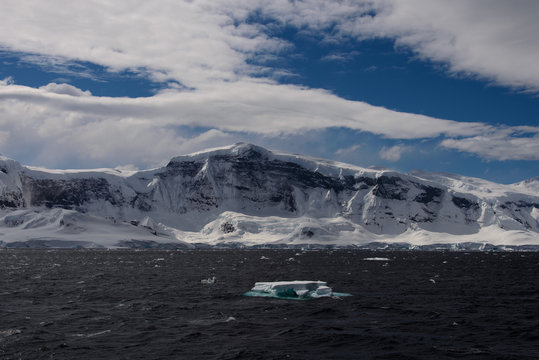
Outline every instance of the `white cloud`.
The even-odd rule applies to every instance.
[[[539,160],[539,128],[527,127],[515,127],[511,128],[500,129],[491,133],[460,139],[446,139],[441,142],[441,146],[452,149],[472,153],[489,160]]]
[[[342,52],[332,53],[321,58],[322,61],[329,61],[344,62],[352,60],[355,57],[359,55],[359,51],[352,51],[350,52]]]
[[[343,155],[352,153],[360,149],[361,145],[357,144],[354,145],[346,148],[341,148],[334,152],[336,153],[333,154],[338,155]]]
[[[409,0],[405,1],[391,0],[350,1],[336,2],[320,0],[291,1],[275,1],[263,6],[263,11],[286,23],[326,38],[326,41],[339,41],[343,38],[367,39],[372,38],[387,38],[395,40],[397,46],[410,48],[421,58],[446,64],[450,72],[466,74],[483,78],[501,85],[520,88],[539,93],[539,23],[536,18],[539,11],[539,2],[534,0],[516,0],[512,1],[496,0]]]
[[[26,58],[53,67],[79,60],[100,64],[114,70],[130,69],[144,71],[158,80],[174,79],[189,87],[198,87],[208,82],[220,80],[233,81],[258,69],[245,63],[248,58],[278,55],[280,51],[290,46],[286,42],[266,35],[267,30],[280,25],[263,25],[245,21],[256,10],[265,18],[274,19],[280,24],[294,26],[328,42],[340,41],[342,37],[353,37],[359,39],[382,37],[395,39],[398,45],[410,47],[422,58],[447,63],[450,71],[477,75],[504,85],[522,87],[539,92],[539,24],[536,20],[539,9],[539,1],[517,0],[513,1],[487,0],[468,1],[464,0],[410,0],[406,1],[382,0],[333,2],[324,0],[308,0],[291,2],[287,0],[264,1],[260,0],[227,1],[203,0],[190,2],[157,0],[149,2],[119,0],[109,3],[100,1],[70,2],[55,0],[28,3],[17,0],[3,0],[0,15],[0,48],[31,54]],[[342,54],[329,55],[328,59],[342,59]]]
[[[466,138],[495,134],[499,129],[483,123],[464,123],[393,111],[364,103],[345,100],[324,91],[257,81],[239,81],[228,84],[217,84],[202,91],[180,91],[168,90],[146,98],[116,98],[59,94],[52,90],[58,85],[48,85],[38,89],[15,85],[0,85],[0,131],[11,133],[9,139],[0,145],[21,152],[29,151],[41,154],[41,158],[61,160],[117,160],[117,164],[132,163],[138,165],[153,164],[188,150],[197,150],[206,145],[214,146],[216,142],[227,143],[237,139],[238,133],[263,135],[277,137],[283,134],[300,134],[309,130],[321,130],[333,127],[342,127],[368,132],[395,139],[411,139],[434,138],[440,136]],[[182,126],[212,129],[202,137],[192,140],[179,130]],[[385,156],[389,159],[395,159],[398,146]],[[83,92],[68,85],[70,92],[79,95]],[[513,157],[518,158],[519,150],[514,148]],[[539,131],[533,126],[526,131]],[[482,154],[481,150],[475,148],[474,152]],[[444,143],[444,147],[451,147],[450,143]]]
[[[9,76],[11,77],[4,78],[3,80],[0,80],[0,86],[3,86],[15,84],[14,83],[13,77]]]
[[[74,117],[86,120],[97,118],[109,119],[128,118],[143,122],[150,122],[154,126],[191,126],[210,127],[228,131],[251,132],[266,134],[275,134],[340,126],[369,132],[390,138],[405,139],[436,137],[442,134],[453,136],[469,136],[476,135],[488,130],[490,126],[480,123],[463,123],[407,113],[398,112],[356,101],[345,100],[323,90],[311,89],[289,85],[279,85],[268,82],[254,81],[239,81],[232,83],[217,83],[211,87],[206,87],[204,91],[179,91],[167,90],[148,98],[115,98],[88,96],[67,96],[50,91],[55,85],[48,85],[39,89],[15,85],[0,86],[0,103],[21,104],[28,113],[35,112],[40,115],[44,109],[55,113],[55,118]],[[67,85],[72,92],[79,93]]]
[[[379,153],[380,157],[388,161],[394,162],[399,161],[403,153],[406,152],[410,151],[413,149],[411,147],[402,145],[394,145],[396,146],[388,147],[383,146]]]
[[[208,82],[234,80],[256,70],[245,61],[249,56],[262,52],[276,53],[285,44],[281,41],[270,38],[257,30],[255,26],[242,22],[235,24],[236,16],[245,19],[251,7],[245,4],[216,1],[174,2],[157,0],[150,2],[118,0],[113,2],[92,1],[78,2],[55,1],[30,3],[11,0],[4,0],[0,14],[0,47],[9,50],[34,54],[34,60],[55,67],[66,61],[79,60],[102,65],[114,71],[128,69],[146,72],[156,80],[174,79],[189,87],[199,87]]]
[[[211,130],[206,131],[199,135],[186,139],[177,150],[176,156],[177,155],[185,154],[202,150],[214,147],[226,146],[236,142],[239,142],[242,138],[234,134],[229,133],[214,129],[209,129]]]
[[[50,83],[39,88],[40,89],[50,93],[61,94],[73,96],[92,96],[91,92],[87,90],[84,91],[76,87],[69,84],[63,83],[60,84],[56,83]]]
[[[90,79],[94,81],[102,81],[88,65],[84,65],[72,59],[65,57],[60,57],[56,56],[21,53],[19,54],[20,63],[26,63],[35,65],[45,69],[50,72],[52,72],[73,77]],[[56,82],[61,83],[67,81],[62,81],[56,80]]]
[[[479,0],[475,1],[461,0],[415,0],[399,1],[379,0],[373,2],[378,15],[371,17],[365,17],[352,20],[348,19],[339,23],[340,30],[344,34],[359,37],[382,37],[395,39],[397,45],[411,48],[419,57],[447,64],[449,71],[477,76],[490,80],[498,84],[526,89],[535,92],[539,91],[539,32],[539,23],[536,18],[539,13],[539,2],[527,0],[504,1],[500,0]]]
[[[285,70],[249,65],[249,59],[273,58],[291,46],[287,42],[268,36],[271,26],[294,25],[307,34],[331,43],[349,37],[360,39],[378,37],[395,38],[398,45],[411,47],[420,57],[446,63],[451,71],[475,74],[503,84],[539,90],[539,26],[535,19],[537,2],[510,2],[412,0],[404,2],[384,0],[335,2],[323,0],[287,1],[242,0],[233,2],[212,0],[191,1],[65,1],[29,2],[17,0],[3,0],[0,15],[0,49],[23,53],[26,59],[42,66],[69,71],[76,60],[101,65],[112,71],[130,70],[144,74],[157,81],[177,81],[190,90],[168,89],[148,98],[119,98],[97,97],[70,85],[53,83],[37,89],[14,85],[8,78],[0,82],[0,133],[10,135],[0,137],[1,145],[15,152],[41,154],[42,161],[115,161],[119,164],[152,164],[183,152],[236,139],[239,133],[271,136],[338,127],[368,132],[392,139],[413,139],[445,137],[442,146],[476,153],[487,158],[533,158],[534,138],[522,137],[516,132],[495,139],[500,151],[493,151],[486,140],[501,129],[480,122],[465,123],[394,111],[357,101],[348,101],[323,90],[280,84],[270,79],[287,74]],[[277,20],[276,25],[245,22],[256,9],[263,17]],[[210,130],[193,138],[180,131],[179,127],[199,127]],[[383,152],[388,159],[398,159],[405,149],[393,147]],[[525,152],[505,145],[516,142],[527,143]],[[252,74],[265,75],[265,79],[253,79]]]
[[[109,3],[100,1],[70,2],[55,0],[28,3],[15,0],[3,0],[0,15],[0,49],[29,53],[27,59],[57,67],[80,60],[102,65],[114,70],[130,69],[146,72],[157,80],[174,79],[189,87],[199,87],[206,83],[220,80],[233,81],[257,71],[256,67],[247,65],[246,60],[255,57],[274,56],[290,46],[285,41],[270,37],[266,32],[276,26],[285,25],[294,26],[327,42],[341,41],[344,36],[359,39],[380,37],[396,39],[397,45],[409,47],[421,57],[447,64],[450,71],[471,74],[486,78],[501,84],[539,91],[539,22],[535,21],[539,10],[538,1],[464,0],[412,0],[404,1],[382,0],[333,2],[324,0],[308,0],[291,2],[287,0],[264,1],[260,0],[227,1],[203,0],[190,2],[157,0],[149,2],[119,0]],[[276,25],[251,23],[245,21],[256,10],[265,18],[277,21]],[[342,59],[342,54],[329,55],[328,59]]]

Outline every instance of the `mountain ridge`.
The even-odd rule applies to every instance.
[[[440,244],[446,247],[464,243],[500,246],[539,246],[539,197],[535,189],[537,177],[507,186],[481,179],[452,174],[431,173],[415,170],[407,174],[388,169],[372,169],[311,157],[268,150],[253,144],[238,143],[230,146],[174,157],[164,167],[138,171],[123,171],[116,169],[76,170],[52,170],[23,166],[11,159],[0,157],[0,246],[29,246],[36,243],[62,245],[61,241],[79,242],[82,247],[117,247],[141,244],[180,246],[235,244],[239,246],[365,246],[370,243],[391,244],[407,244],[412,247]]]

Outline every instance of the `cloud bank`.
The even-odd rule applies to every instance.
[[[535,2],[517,1],[522,6],[500,1],[440,1],[414,0],[403,2],[385,0],[332,2],[323,0],[227,1],[99,1],[69,2],[57,0],[38,2],[3,0],[0,15],[0,50],[16,53],[45,68],[82,61],[104,66],[111,72],[128,70],[169,85],[168,89],[146,98],[123,98],[99,97],[68,84],[51,83],[36,89],[17,85],[8,79],[0,82],[0,147],[14,154],[40,154],[35,160],[47,163],[82,162],[113,157],[119,163],[154,164],[177,154],[243,137],[258,136],[277,137],[283,134],[298,134],[304,131],[340,127],[371,133],[390,139],[440,138],[442,148],[469,152],[488,159],[539,159],[537,128],[493,126],[483,122],[460,122],[395,111],[341,98],[327,91],[277,83],[272,76],[285,70],[253,65],[252,59],[277,58],[293,46],[288,41],[271,35],[275,27],[292,26],[327,42],[383,38],[395,39],[396,45],[411,49],[418,57],[445,64],[449,72],[482,77],[495,83],[535,92],[539,91],[539,26],[535,19],[539,4]],[[396,162],[405,149],[386,148],[381,157]],[[190,135],[188,128],[207,129],[201,133]],[[343,60],[339,53],[329,60]]]
[[[441,146],[462,151],[476,154],[487,160],[539,160],[539,127],[511,127],[513,128],[499,129],[496,132],[459,139],[446,139],[441,142]],[[527,135],[522,137],[519,135]]]
[[[198,150],[200,144],[212,145],[209,139],[233,141],[232,133],[257,134],[276,138],[283,134],[299,134],[308,130],[320,130],[333,127],[342,127],[376,134],[388,139],[413,139],[449,137],[441,142],[444,147],[476,153],[492,159],[524,158],[534,160],[539,159],[539,151],[533,152],[537,145],[537,137],[515,137],[527,133],[538,133],[538,127],[498,128],[482,123],[465,123],[394,111],[360,102],[345,100],[322,90],[248,81],[239,81],[231,84],[221,84],[205,91],[165,91],[149,98],[122,98],[96,97],[68,85],[49,84],[38,89],[6,83],[0,84],[0,132],[10,135],[0,139],[3,148],[18,149],[17,153],[36,150],[44,161],[50,162],[49,158],[71,160],[88,158],[101,160],[113,155],[122,163],[141,162],[151,164],[185,151]],[[205,133],[203,139],[191,139],[183,134],[186,127],[211,128],[213,132]],[[398,160],[396,149],[390,149],[381,157],[393,161]],[[496,138],[496,142],[487,144],[487,140]],[[501,151],[493,152],[492,147],[498,147]]]
[[[113,70],[131,69],[145,72],[159,80],[173,79],[189,87],[199,86],[208,81],[225,80],[230,81],[261,71],[268,71],[247,64],[246,60],[258,56],[274,56],[291,45],[284,40],[271,36],[271,29],[280,26],[292,26],[330,41],[340,41],[345,37],[357,39],[378,38],[395,39],[397,46],[408,46],[421,57],[447,64],[450,71],[471,74],[489,79],[500,84],[525,88],[531,91],[539,91],[539,36],[539,24],[536,20],[539,2],[531,0],[500,1],[492,0],[420,0],[398,1],[391,0],[347,1],[304,0],[300,1],[276,0],[272,1],[256,0],[221,1],[217,0],[175,1],[156,0],[151,2],[120,0],[109,3],[100,1],[70,2],[59,0],[36,2],[3,0],[0,16],[0,46],[4,49],[38,55],[33,59],[45,65],[44,57],[49,57],[51,65],[74,60],[80,60],[102,65]],[[257,22],[253,14],[257,14],[261,20]]]

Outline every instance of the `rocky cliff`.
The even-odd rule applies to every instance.
[[[491,244],[497,246],[539,245],[539,199],[537,178],[511,185],[502,185],[479,179],[447,174],[436,174],[417,171],[404,174],[389,170],[376,170],[297,155],[273,152],[251,144],[237,144],[232,146],[174,158],[163,168],[128,173],[110,169],[69,171],[49,170],[25,167],[10,159],[0,157],[0,240],[3,246],[62,244],[63,240],[77,243],[81,246],[105,246],[163,244],[187,246],[194,244],[278,245],[361,246],[372,243],[399,244],[406,246],[460,246],[464,244]]]

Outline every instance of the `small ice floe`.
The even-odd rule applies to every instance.
[[[369,258],[363,258],[363,260],[368,261],[390,261],[390,259],[385,257],[371,257]]]
[[[89,337],[93,337],[103,335],[111,332],[111,330],[109,329],[107,330],[105,330],[94,333],[87,334],[86,336]]]
[[[323,297],[330,297],[351,296],[350,294],[333,292],[332,288],[327,286],[326,282],[320,281],[299,281],[294,281],[261,282],[256,282],[253,288],[248,292],[244,293],[245,296],[260,297],[271,297],[285,299],[304,300]]]
[[[204,284],[214,284],[216,282],[216,278],[214,275],[212,278],[204,279],[201,280],[201,283]]]
[[[109,329],[107,330],[105,330],[94,333],[83,334],[83,333],[72,334],[71,336],[76,337],[84,337],[89,338],[99,336],[110,333],[112,331]]]
[[[15,335],[20,334],[22,331],[18,329],[6,329],[8,330],[4,330],[0,331],[0,338],[5,337],[7,337]]]

